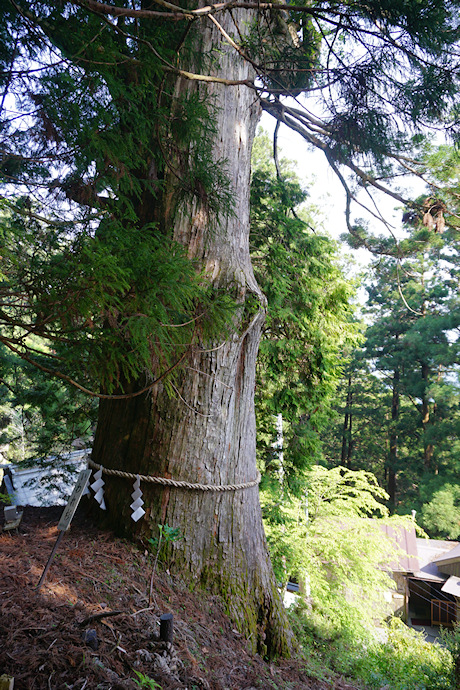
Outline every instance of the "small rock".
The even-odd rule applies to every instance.
[[[87,629],[82,633],[83,640],[85,644],[95,651],[98,649],[99,643],[96,630],[94,629]]]

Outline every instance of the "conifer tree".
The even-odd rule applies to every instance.
[[[387,487],[385,469],[388,453],[388,411],[390,407],[390,390],[383,380],[375,376],[364,356],[363,349],[355,349],[350,355],[336,393],[328,423],[322,431],[321,436],[323,457],[328,467],[343,466],[351,470],[365,470],[377,477],[380,486]]]
[[[405,511],[418,508],[446,483],[452,481],[457,466],[456,431],[458,420],[458,340],[459,308],[457,292],[458,258],[458,244],[455,230],[439,234],[428,231],[421,216],[411,228],[407,238],[393,247],[394,256],[375,262],[367,288],[369,295],[369,312],[374,322],[367,330],[364,351],[355,355],[346,392],[342,392],[342,400],[346,395],[344,434],[335,429],[336,445],[329,441],[331,429],[326,432],[326,454],[331,464],[344,463],[336,442],[342,439],[342,449],[347,449],[347,457],[354,458],[355,468],[372,469],[388,492],[390,506]],[[358,402],[369,388],[373,390],[372,423],[361,426],[359,421],[363,411]],[[350,385],[361,369],[362,373],[355,386]],[[363,358],[367,359],[366,370],[358,361]],[[350,429],[350,417],[359,422]],[[373,464],[375,447],[377,451],[377,465]],[[371,441],[375,433],[377,444]]]
[[[373,359],[378,370],[386,376],[392,392],[388,463],[388,488],[393,508],[396,504],[396,475],[408,474],[406,482],[410,484],[410,476],[432,475],[439,473],[446,430],[443,420],[448,410],[444,402],[446,388],[450,388],[449,376],[458,361],[458,344],[449,337],[449,332],[454,332],[460,322],[455,282],[451,280],[435,246],[428,244],[425,251],[403,261],[380,262],[378,277],[369,290],[371,304],[378,304],[377,318],[367,335],[367,356]],[[399,438],[410,448],[411,468],[404,469],[408,459],[399,458]],[[450,260],[456,262],[455,251]],[[401,407],[403,398],[406,404]]]

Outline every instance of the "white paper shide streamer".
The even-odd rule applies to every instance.
[[[91,484],[91,488],[95,493],[95,497],[94,495],[95,500],[99,503],[101,509],[106,510],[106,507],[104,499],[104,492],[103,487],[105,483],[102,478],[102,469],[100,469],[94,473],[95,481]]]
[[[133,512],[131,516],[136,523],[145,514],[145,510],[141,506],[145,503],[142,499],[142,492],[140,488],[140,478],[138,474],[134,482],[133,487],[134,491],[131,495],[133,501],[130,506]]]

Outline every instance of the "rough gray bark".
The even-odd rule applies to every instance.
[[[174,237],[188,247],[189,255],[200,261],[213,285],[230,291],[241,306],[234,319],[234,334],[209,352],[197,347],[180,376],[176,396],[168,397],[162,384],[158,384],[149,394],[132,399],[101,402],[92,460],[106,467],[206,484],[230,484],[246,482],[256,477],[254,393],[256,359],[263,321],[265,300],[255,281],[249,255],[249,209],[250,157],[259,111],[251,89],[213,84],[205,87],[216,108],[218,136],[213,146],[213,160],[226,159],[234,196],[234,214],[221,218],[217,228],[211,223],[205,204],[196,203],[177,210],[173,178],[165,189],[164,224],[174,221]],[[131,521],[129,505],[132,488],[128,480],[106,477],[107,520],[121,532],[138,532],[146,537],[158,535],[158,524],[179,528],[184,538],[170,545],[170,570],[188,580],[223,595],[230,613],[261,653],[286,654],[289,648],[288,626],[273,576],[263,529],[257,488],[221,493],[179,490],[143,484],[147,514],[138,526]],[[209,23],[201,35],[201,52],[220,43],[219,76],[241,80],[250,76],[248,64],[235,58],[235,52],[225,47],[216,27]],[[205,88],[180,79],[176,85],[176,93],[192,88]],[[226,30],[235,32],[228,15]],[[245,306],[249,297],[259,308]]]

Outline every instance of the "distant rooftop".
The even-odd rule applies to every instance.
[[[400,548],[401,552],[398,557],[398,561],[390,564],[391,569],[395,572],[413,572],[419,569],[419,562],[417,558],[417,542],[414,527],[410,526],[406,527],[401,525],[395,526],[391,526],[387,524],[380,524],[379,527],[387,536],[390,540]]]
[[[415,578],[429,580],[436,582],[444,582],[447,578],[439,570],[437,564],[446,554],[458,549],[460,546],[458,542],[417,538],[416,543],[419,565],[414,574]]]
[[[391,571],[407,573],[411,578],[429,580],[435,582],[446,582],[446,575],[437,567],[450,562],[460,561],[460,542],[417,538],[414,527],[409,523],[405,525],[397,525],[379,524],[379,527],[400,550],[397,561],[389,564]]]
[[[435,560],[439,565],[451,563],[456,562],[460,560],[460,544],[457,542],[447,542],[449,543],[454,546],[454,547],[447,551],[448,552],[443,552],[441,556],[437,557]]]

